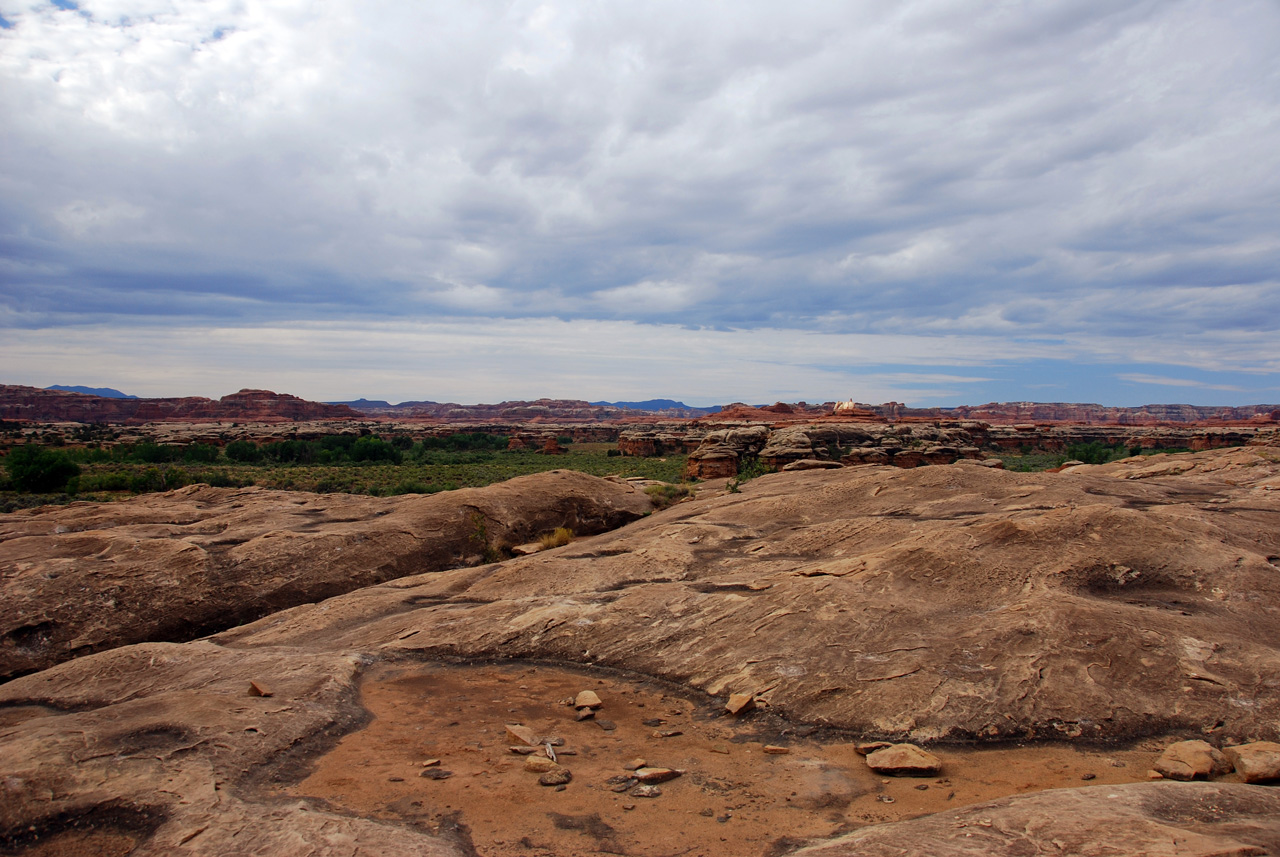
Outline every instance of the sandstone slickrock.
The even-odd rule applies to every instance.
[[[1265,487],[1280,474],[1280,449],[1253,447],[1188,455],[1200,463],[1179,476],[1126,479],[1123,471],[1026,474],[959,465],[903,470],[877,467],[767,475],[744,484],[741,494],[699,498],[569,549],[371,588],[218,636],[226,644],[261,647],[327,636],[332,644],[435,657],[519,657],[597,663],[677,681],[716,696],[741,687],[768,687],[771,708],[796,720],[830,723],[878,737],[916,740],[1078,737],[1112,739],[1221,726],[1222,733],[1275,739],[1280,673],[1280,494]]]
[[[1232,764],[1223,753],[1204,740],[1189,740],[1176,743],[1167,747],[1155,764],[1155,770],[1168,779],[1187,781],[1199,778],[1204,779],[1216,777],[1232,771]]]
[[[912,469],[865,467],[767,475],[743,484],[740,494],[701,497],[560,550],[504,562],[407,577],[301,606],[189,644],[147,643],[84,656],[0,685],[0,837],[55,831],[69,819],[111,811],[134,826],[141,854],[224,854],[241,834],[260,852],[300,857],[340,840],[351,853],[456,854],[462,851],[423,832],[267,800],[260,788],[362,721],[357,682],[361,669],[378,659],[517,658],[603,665],[664,679],[723,698],[731,689],[756,688],[771,710],[798,722],[822,722],[880,739],[1122,738],[1215,728],[1223,736],[1279,737],[1273,713],[1280,705],[1280,495],[1280,450],[1252,447],[1196,454],[1190,467],[1130,480],[1146,461],[1054,474],[1023,474],[962,465]],[[1134,786],[1074,789],[1028,796],[851,834],[809,854],[938,854],[1109,853],[1166,854],[1175,835],[1183,854],[1247,854],[1280,849],[1280,792],[1263,786],[1161,782]],[[266,682],[274,697],[247,696],[251,681]],[[181,525],[159,517],[148,524],[164,532]],[[319,522],[312,535],[346,524]]]
[[[1259,783],[1280,780],[1280,744],[1273,742],[1254,742],[1226,748],[1224,754],[1246,783]]]
[[[1280,790],[1238,784],[1146,783],[1098,788],[1061,789],[1003,799],[902,822],[867,827],[833,841],[794,852],[794,857],[892,857],[910,854],[927,854],[931,857],[1019,857],[1036,854],[1066,854],[1099,857],[1138,855],[1145,857],[1243,857],[1276,853],[1280,846]]]
[[[71,657],[139,641],[190,639],[290,607],[403,576],[481,563],[484,554],[563,526],[581,534],[597,533],[636,519],[653,507],[645,495],[631,486],[561,469],[481,488],[390,498],[196,486],[109,504],[79,503],[0,515],[0,679],[45,667]]]

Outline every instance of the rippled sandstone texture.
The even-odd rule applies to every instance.
[[[406,577],[265,617],[258,622],[184,645],[153,643],[89,655],[0,685],[0,831],[53,830],[62,818],[110,812],[135,824],[141,854],[226,854],[229,843],[285,855],[339,847],[361,854],[461,854],[453,844],[422,831],[261,797],[260,784],[295,777],[290,766],[362,722],[356,681],[371,662],[450,656],[604,664],[714,695],[745,692],[793,722],[826,723],[869,739],[1099,738],[1176,734],[1215,741],[1277,738],[1280,672],[1280,450],[1259,446],[1031,474],[1008,473],[965,463],[908,470],[875,466],[774,474],[747,482],[736,495],[711,491],[618,530],[523,559]],[[1125,853],[1255,854],[1280,845],[1275,789],[1237,784],[1160,783],[1050,792],[857,832],[821,847],[820,853],[1103,853],[1123,827]],[[249,696],[249,682],[265,683],[274,696]],[[1168,851],[1169,838],[1185,836],[1185,851]]]
[[[399,577],[491,561],[506,549],[563,526],[583,536],[615,528],[651,510],[650,500],[635,487],[560,469],[481,488],[392,498],[198,486],[106,504],[83,502],[0,515],[0,679],[47,667],[71,657],[137,642],[186,640],[246,622],[279,610]]]

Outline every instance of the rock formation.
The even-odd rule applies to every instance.
[[[879,419],[900,420],[974,419],[996,424],[1031,423],[1066,423],[1080,425],[1133,425],[1243,423],[1253,421],[1280,422],[1280,405],[1264,404],[1230,407],[1171,404],[1155,404],[1136,407],[1120,407],[1075,403],[1008,402],[950,408],[911,408],[901,403],[892,402],[876,405],[847,401],[838,403],[833,409],[834,414],[856,418],[868,413]]]
[[[41,422],[61,422],[135,424],[151,422],[228,420],[270,422],[289,422],[326,419],[355,419],[362,415],[348,407],[311,402],[290,395],[261,390],[244,390],[223,397],[217,401],[199,397],[173,398],[111,398],[12,385],[0,385],[0,418]]]
[[[1280,449],[1259,445],[1028,474],[1006,472],[967,463],[909,469],[869,466],[764,475],[725,495],[711,491],[608,533],[519,559],[400,578],[292,609],[187,644],[147,643],[87,655],[0,685],[0,842],[15,849],[82,820],[118,834],[138,854],[308,853],[343,848],[354,854],[463,854],[467,848],[419,827],[283,799],[267,787],[297,778],[296,764],[364,722],[357,681],[374,664],[408,668],[423,660],[528,660],[590,665],[659,679],[708,696],[717,714],[734,693],[754,703],[743,715],[846,729],[863,738],[915,743],[1080,738],[1112,741],[1170,735],[1224,743],[1280,739],[1280,484]],[[1003,799],[899,823],[866,827],[801,852],[814,855],[1124,853],[1181,854],[1257,854],[1280,848],[1280,797],[1273,788],[1235,783],[1159,783],[1052,791]],[[275,571],[323,566],[349,549],[365,553],[349,569],[379,567],[414,533],[438,530],[398,507],[384,515],[344,521],[315,515],[278,535],[228,514],[203,531],[197,517],[138,522],[134,540],[169,542],[174,556],[251,533],[238,547],[297,544]],[[82,543],[26,580],[28,585],[54,584],[84,557],[101,564],[130,555],[129,541]],[[669,705],[645,710],[661,748]],[[112,510],[70,507],[91,523]],[[10,560],[19,572],[35,555]]]
[[[475,564],[503,556],[506,548],[564,526],[583,536],[619,526],[652,509],[649,499],[637,488],[559,469],[482,488],[388,498],[194,486],[163,494],[149,494],[113,504],[78,503],[0,515],[0,680],[51,665],[71,657],[135,642],[190,639],[277,611],[394,578]]]

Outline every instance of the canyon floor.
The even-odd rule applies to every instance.
[[[1149,773],[1163,747],[1187,737],[1224,746],[1280,736],[1280,448],[1255,446],[1022,475],[963,462],[908,470],[874,465],[761,476],[734,493],[707,484],[696,498],[566,546],[498,563],[465,557],[465,529],[449,555],[463,567],[425,570],[403,558],[377,563],[378,527],[409,557],[439,524],[412,529],[410,506],[380,515],[274,513],[282,528],[244,534],[236,564],[214,549],[212,564],[242,582],[321,573],[343,547],[379,569],[379,581],[184,642],[130,639],[137,609],[116,628],[94,613],[95,653],[59,648],[53,664],[0,684],[0,847],[19,854],[253,854],[506,855],[1057,854],[1280,854],[1280,790],[1227,775],[1208,782],[1150,781]],[[87,590],[141,573],[164,610],[161,557],[190,550],[224,514],[157,520],[161,507],[149,498],[147,532],[128,531],[129,503],[114,504],[110,528],[78,508],[7,515],[6,582]],[[917,778],[875,775],[854,745],[879,740],[924,744],[944,763],[937,775]],[[547,504],[592,491],[592,506],[640,514],[628,487],[564,479],[544,486]],[[549,745],[571,777],[561,790],[525,767]],[[680,770],[652,794],[628,781],[628,763]],[[601,697],[595,716],[581,720],[566,700],[587,689]],[[542,738],[526,757],[512,751],[511,723]],[[36,658],[43,636],[10,639],[10,655]],[[754,707],[735,717],[724,710],[731,693],[752,699]],[[284,503],[264,491],[224,502]],[[444,517],[474,528],[473,508]],[[482,508],[496,522],[510,497]]]

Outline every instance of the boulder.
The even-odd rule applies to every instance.
[[[934,755],[912,744],[900,743],[870,752],[865,756],[868,766],[877,773],[904,776],[934,776],[942,770],[942,761]]]
[[[1166,778],[1181,781],[1188,781],[1194,779],[1205,779],[1220,776],[1233,770],[1231,763],[1223,753],[1203,740],[1189,740],[1176,743],[1167,747],[1154,765],[1154,769]]]
[[[1246,783],[1259,783],[1280,780],[1280,743],[1270,742],[1254,742],[1225,748],[1223,753]]]

